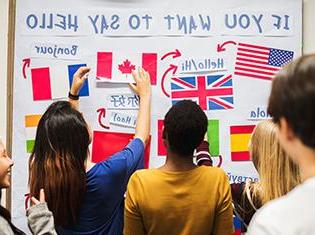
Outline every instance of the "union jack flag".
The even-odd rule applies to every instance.
[[[204,76],[174,77],[173,77],[171,81],[171,93],[172,105],[181,100],[187,99],[192,100],[197,102],[203,110],[214,110],[233,109],[233,92],[232,75],[210,75]]]
[[[235,68],[235,75],[255,78],[268,80],[272,80],[273,76],[281,69],[281,67],[292,60],[295,52],[280,49],[261,46],[242,43],[239,43],[238,45],[236,61]]]

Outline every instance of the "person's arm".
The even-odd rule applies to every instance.
[[[130,84],[130,86],[134,92],[138,95],[140,99],[139,108],[136,125],[135,130],[135,138],[138,138],[142,140],[144,144],[146,144],[149,138],[150,130],[151,108],[151,85],[149,73],[145,71],[141,68],[139,68],[138,72],[134,71],[132,73],[134,78],[136,82],[136,85],[132,84]]]
[[[142,217],[140,212],[139,203],[140,203],[138,195],[139,191],[139,180],[137,175],[136,173],[131,176],[131,177],[128,184],[126,195],[125,203],[124,222],[124,230],[123,234],[126,235],[145,235],[146,233],[144,226]]]
[[[28,209],[26,213],[27,213],[28,225],[33,234],[40,235],[57,235],[57,232],[55,231],[54,220],[52,212],[48,210],[47,204],[45,200],[44,190],[42,188],[40,191],[40,198],[38,201],[36,198],[32,197],[31,199],[34,205]]]
[[[196,155],[196,161],[198,166],[204,165],[207,166],[212,166],[213,164],[212,160],[210,155],[209,144],[207,140],[207,133],[206,131],[204,138],[204,139],[200,145],[196,148],[196,152],[195,157]]]
[[[218,203],[216,210],[216,213],[214,222],[214,226],[213,235],[231,235],[234,233],[233,222],[233,211],[232,200],[231,191],[227,176],[226,176],[224,172],[222,172],[222,178],[220,183],[220,187],[217,193],[219,194]]]
[[[77,96],[78,98],[79,93],[84,83],[87,78],[86,74],[90,71],[90,68],[86,67],[80,67],[73,76],[73,79],[72,84],[70,90],[69,101],[73,108],[77,109],[78,111],[79,105],[79,99],[77,98],[78,99],[71,98],[71,95],[75,97]]]

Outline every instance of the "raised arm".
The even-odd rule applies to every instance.
[[[132,73],[134,78],[136,82],[136,85],[132,84],[130,84],[130,86],[135,93],[140,97],[139,111],[138,113],[135,131],[135,138],[138,138],[142,140],[145,145],[147,141],[148,141],[150,132],[151,107],[151,88],[150,77],[148,73],[141,68],[139,68],[138,72],[134,71]]]
[[[81,89],[84,83],[87,78],[87,76],[85,76],[90,70],[90,68],[88,67],[80,67],[76,72],[73,77],[73,80],[69,94],[69,101],[73,108],[77,109],[78,111],[79,105],[79,92]]]

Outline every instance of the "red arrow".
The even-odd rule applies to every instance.
[[[27,69],[25,68],[30,66],[30,62],[31,62],[30,58],[26,58],[24,59],[23,60],[23,69],[22,70],[24,79],[26,79],[26,71],[25,70]]]
[[[227,50],[223,47],[229,44],[231,44],[236,45],[237,43],[233,41],[228,41],[224,42],[224,43],[220,45],[219,43],[217,46],[217,52],[221,52]]]
[[[166,54],[162,56],[161,60],[163,60],[169,56],[173,55],[172,56],[172,58],[176,58],[181,56],[181,54],[179,50],[177,48],[175,51],[166,53]]]
[[[103,123],[102,125],[102,118],[105,118],[106,111],[105,108],[101,108],[96,111],[99,112],[98,121],[100,126],[106,129],[109,129],[109,127],[104,125]]]
[[[170,97],[170,96],[166,91],[164,85],[164,81],[166,77],[166,76],[169,72],[173,70],[172,74],[173,76],[176,72],[178,68],[178,66],[171,64],[170,65],[170,66],[165,72],[163,75],[161,82],[161,87],[164,94],[168,97]]]

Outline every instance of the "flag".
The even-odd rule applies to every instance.
[[[242,222],[235,216],[233,216],[234,232],[234,234],[232,235],[241,235],[241,230]]]
[[[231,126],[230,129],[231,152],[231,160],[234,161],[250,161],[249,148],[248,150],[249,141],[251,137],[251,133],[252,133],[255,127],[255,125],[241,125],[239,126]]]
[[[134,82],[132,77],[131,72],[139,67],[143,67],[150,75],[151,83],[152,85],[156,85],[157,81],[157,53],[142,53],[132,54],[128,55],[109,52],[97,52],[97,67],[96,76],[98,80],[105,78],[111,81],[116,82],[122,82],[126,83],[130,82]]]
[[[172,103],[174,104],[180,100],[189,99],[197,102],[203,110],[216,110],[233,109],[233,96],[232,75],[208,75],[206,76],[198,76],[180,77],[176,77],[172,78],[171,83],[171,95]]]
[[[124,149],[128,144],[134,137],[134,134],[125,133],[111,132],[107,132],[95,131],[93,132],[92,155],[92,161],[96,163],[97,163],[104,160],[108,158],[114,154]],[[150,138],[146,146],[144,155],[144,162],[145,168],[149,168],[150,146],[151,138]]]
[[[209,144],[209,151],[211,156],[218,156],[220,155],[220,151],[219,134],[219,120],[208,120],[207,137]]]
[[[37,127],[40,119],[41,119],[42,115],[34,114],[32,115],[26,115],[25,118],[26,139],[26,151],[27,153],[31,153],[33,149],[35,141]]]
[[[67,97],[72,83],[73,75],[79,67],[87,65],[85,64],[73,64],[75,65],[61,66],[56,66],[33,68],[31,70],[31,75],[33,95],[33,101],[44,100],[49,100],[54,99],[63,98]],[[79,95],[84,96],[88,96],[89,94],[88,81],[86,80],[81,90]]]
[[[280,49],[261,46],[249,44],[240,43],[238,44],[235,71],[235,75],[237,75],[260,79],[271,80],[276,73],[281,69],[281,67],[293,59],[294,52]]]
[[[84,66],[85,67],[88,65],[84,64],[76,64],[74,65],[68,65],[68,72],[69,84],[70,90],[73,80],[73,76],[75,73],[79,68]],[[80,88],[79,96],[89,96],[89,90],[88,83],[88,79],[86,79],[81,89]]]
[[[166,156],[167,154],[166,147],[165,149],[163,138],[163,134],[164,120],[158,120],[158,156]]]
[[[219,120],[208,120],[207,138],[209,143],[209,151],[211,156],[215,157],[220,155],[219,133]],[[164,123],[164,120],[158,120],[158,156],[166,156],[167,154],[166,148],[165,148],[162,136]]]
[[[34,101],[39,100],[49,100],[52,98],[51,89],[50,74],[49,67],[44,67],[42,68],[35,68],[31,69],[32,88],[33,92],[33,99]]]

